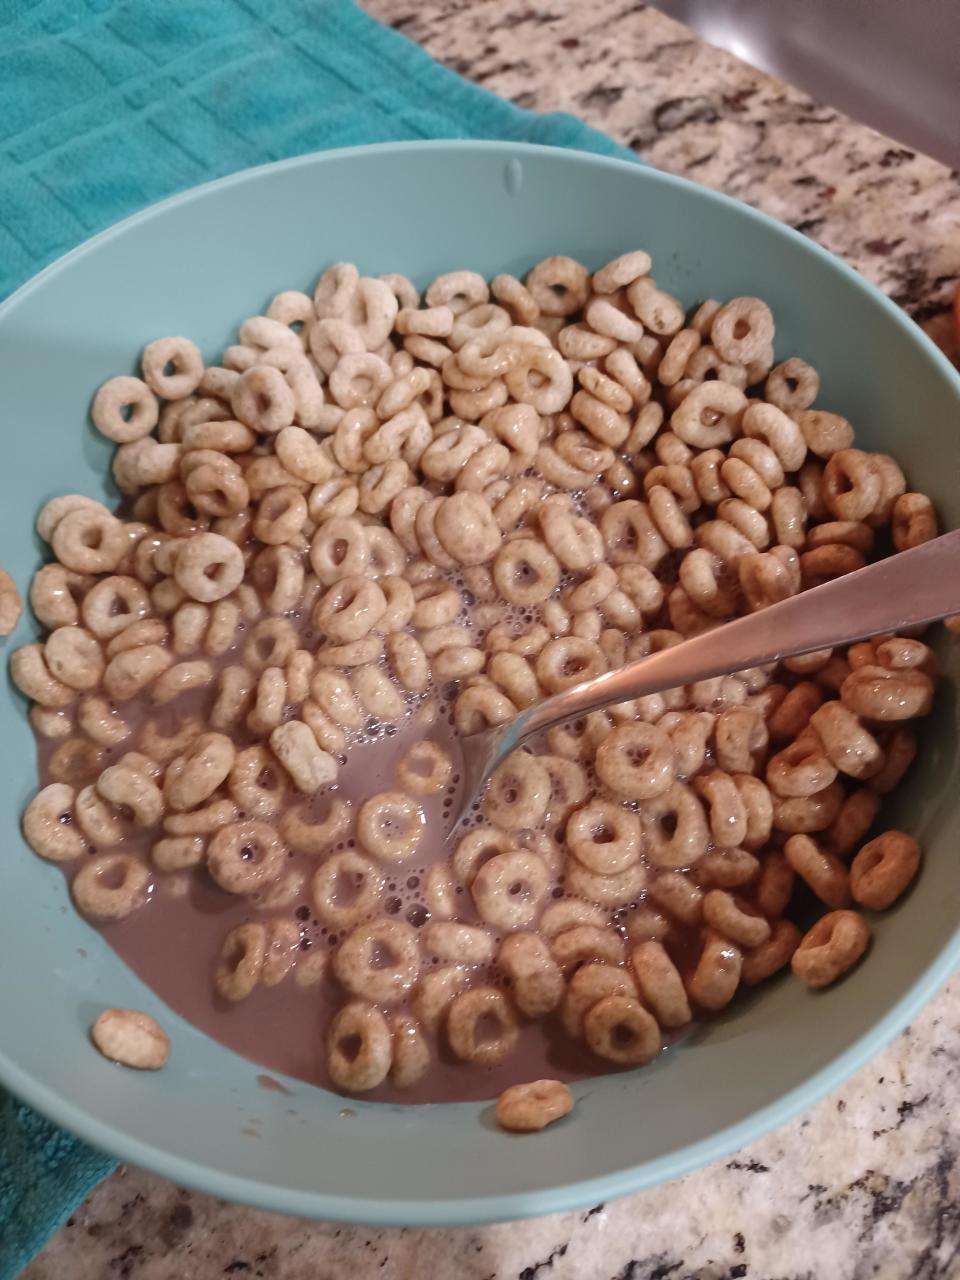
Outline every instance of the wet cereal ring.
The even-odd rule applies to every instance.
[[[278,878],[284,866],[286,851],[274,828],[261,821],[247,820],[222,826],[211,838],[207,851],[206,865],[209,872],[218,885],[229,893],[244,895],[253,894]]]
[[[636,814],[610,801],[598,799],[573,812],[566,824],[566,841],[571,852],[587,869],[601,875],[611,875],[624,871],[635,863],[640,855],[640,821]]]
[[[514,929],[529,925],[536,915],[549,883],[549,873],[542,859],[535,854],[523,849],[496,854],[484,862],[475,873],[470,884],[470,891],[481,919],[497,928]]]
[[[416,980],[420,965],[417,933],[411,926],[397,920],[379,919],[357,925],[340,944],[334,954],[333,970],[338,980],[351,995],[367,998],[378,1003],[398,1003]]]
[[[367,1092],[381,1084],[389,1072],[392,1056],[392,1040],[389,1026],[384,1016],[376,1007],[361,1000],[355,1000],[344,1005],[334,1017],[327,1031],[327,1069],[334,1086],[352,1093]]]
[[[494,987],[474,987],[452,999],[447,1017],[447,1037],[453,1053],[462,1061],[485,1066],[497,1065],[511,1055],[517,1044],[519,1030],[515,1014],[507,998]]]
[[[360,808],[357,823],[357,836],[362,847],[373,856],[388,862],[404,861],[415,853],[423,836],[424,818],[422,810],[415,800],[400,791],[387,791],[370,797]]]
[[[850,868],[850,890],[855,903],[873,910],[886,910],[903,894],[919,870],[921,859],[920,846],[915,839],[899,831],[887,831],[863,846],[855,856]]]
[[[817,989],[831,984],[856,965],[870,944],[870,928],[863,916],[852,910],[836,910],[823,915],[803,937],[792,956],[791,965],[794,974],[809,986]]]
[[[71,892],[75,903],[82,914],[99,921],[120,920],[132,914],[145,904],[151,887],[151,874],[142,862],[131,856],[119,853],[106,855],[84,863],[71,882]]]
[[[590,1048],[599,1056],[622,1066],[639,1066],[650,1062],[660,1051],[662,1044],[660,1029],[655,1019],[637,1000],[618,994],[612,994],[604,997],[586,1011],[583,1018],[584,1036]]]

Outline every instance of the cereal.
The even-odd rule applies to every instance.
[[[15,628],[22,613],[22,601],[15,583],[7,571],[0,568],[0,636],[9,635]]]
[[[497,1099],[495,1111],[498,1124],[509,1132],[537,1132],[573,1111],[574,1102],[570,1089],[561,1082],[545,1079],[508,1087]]]
[[[644,697],[557,726],[506,759],[446,852],[439,837],[463,784],[453,736],[504,724],[545,697],[856,569],[887,547],[914,548],[938,534],[937,512],[888,456],[857,449],[852,424],[818,404],[819,374],[797,355],[773,364],[774,317],[760,298],[709,299],[691,312],[652,278],[650,256],[635,249],[594,272],[564,255],[544,259],[524,279],[450,271],[420,294],[405,276],[364,277],[348,262],[327,268],[312,293],[284,289],[209,369],[189,338],[160,338],[143,349],[140,378],[111,378],[93,400],[94,426],[117,446],[111,470],[125,500],[122,516],[77,493],[50,499],[36,524],[56,559],[35,574],[29,601],[46,635],[11,654],[11,673],[44,746],[44,785],[24,813],[24,835],[41,858],[62,863],[78,907],[97,922],[158,910],[179,929],[211,930],[209,995],[234,1006],[227,1038],[248,1045],[255,1019],[276,1017],[275,989],[317,1001],[325,1043],[307,1074],[344,1091],[431,1100],[453,1053],[469,1072],[506,1062],[520,1042],[519,1021],[556,1017],[535,1042],[542,1053],[557,1031],[584,1042],[598,1064],[639,1065],[658,1055],[663,1037],[787,966],[809,985],[826,985],[859,959],[870,933],[850,904],[883,911],[906,892],[921,864],[918,844],[897,830],[863,843],[918,749],[912,720],[928,714],[936,691],[936,659],[922,641],[897,635]],[[535,1079],[503,1094],[500,1120],[517,1130],[539,1128],[571,1106],[565,1085]],[[17,624],[20,598],[0,573],[0,635]],[[792,918],[813,896],[828,913],[802,938]],[[196,896],[195,884],[235,913],[224,922]],[[514,1079],[539,1074],[518,1052]]]
[[[95,1046],[103,1056],[122,1065],[143,1070],[157,1070],[167,1062],[170,1051],[170,1041],[157,1022],[149,1015],[128,1009],[110,1008],[99,1014],[91,1029],[91,1037]]]

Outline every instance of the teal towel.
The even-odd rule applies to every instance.
[[[0,299],[56,257],[102,228],[158,199],[229,172],[310,151],[384,141],[451,137],[522,140],[630,158],[632,154],[569,115],[532,115],[464,81],[402,37],[341,0],[0,0]],[[111,1166],[113,1161],[68,1136],[0,1091],[0,1280],[15,1276]]]

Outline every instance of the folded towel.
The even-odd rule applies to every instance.
[[[372,20],[347,0],[98,0],[0,0],[0,299],[56,257],[102,228],[158,199],[229,172],[310,151],[384,141],[458,137],[514,140],[569,147],[629,158],[631,153],[567,114],[532,115],[459,78],[403,37]],[[113,1164],[112,1160],[70,1137],[0,1091],[0,1280],[15,1276]]]

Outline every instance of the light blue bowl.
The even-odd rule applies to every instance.
[[[256,1067],[204,1037],[160,1004],[72,910],[61,875],[26,850],[16,821],[36,782],[32,739],[19,698],[6,686],[0,696],[0,810],[5,814],[0,919],[4,976],[0,989],[0,1080],[57,1122],[117,1156],[209,1193],[293,1214],[383,1224],[456,1224],[552,1212],[625,1194],[726,1154],[807,1107],[879,1050],[929,998],[960,956],[960,818],[956,696],[945,688],[911,779],[887,807],[888,820],[917,834],[928,855],[919,883],[901,907],[877,922],[875,946],[866,962],[835,990],[817,996],[788,980],[757,993],[650,1069],[580,1083],[574,1115],[539,1136],[515,1139],[494,1130],[486,1104],[403,1107],[351,1102],[289,1079],[290,1098],[258,1087]],[[916,327],[860,277],[809,241],[747,207],[683,181],[626,163],[535,147],[447,142],[376,147],[311,156],[239,174],[162,203],[93,239],[42,273],[0,308],[3,468],[0,478],[0,560],[24,588],[42,553],[32,525],[40,503],[61,491],[103,496],[110,451],[86,424],[92,391],[109,375],[133,369],[141,346],[157,335],[187,333],[213,358],[231,340],[236,325],[282,288],[308,288],[325,264],[351,258],[368,274],[402,270],[423,287],[437,273],[459,267],[521,274],[545,254],[567,253],[594,267],[632,246],[652,251],[657,279],[686,303],[744,293],[764,296],[778,317],[777,355],[801,354],[821,371],[821,404],[849,416],[865,446],[894,453],[907,467],[912,485],[933,495],[946,524],[960,524],[960,379]],[[146,1009],[161,1019],[174,1041],[170,1063],[157,1075],[123,1071],[102,1060],[85,1038],[94,1015],[106,1004]],[[8,646],[33,638],[34,624],[25,618]],[[944,664],[956,684],[958,657],[945,651]]]

